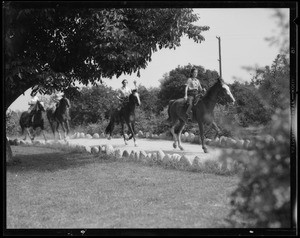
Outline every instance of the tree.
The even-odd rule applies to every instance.
[[[142,103],[140,107],[143,111],[147,112],[148,116],[150,114],[159,114],[161,110],[162,107],[161,102],[158,97],[159,91],[160,91],[159,88],[155,87],[154,87],[147,89],[147,88],[143,86],[139,86],[138,88],[139,96],[140,94],[140,99]]]
[[[280,55],[279,53],[270,68],[268,65],[264,70],[257,71],[256,78],[252,79],[252,83],[258,87],[258,91],[261,96],[262,102],[270,109],[273,114],[276,109],[284,109],[290,107],[290,66],[288,61],[285,55]]]
[[[116,96],[116,91],[112,90],[112,88],[102,85],[98,85],[100,86],[86,87],[82,88],[79,95],[73,99],[72,104],[70,111],[70,115],[72,119],[72,123],[74,126],[92,123],[97,123],[101,122],[109,117],[109,112],[117,106],[118,102]]]
[[[49,4],[44,8],[33,8],[25,2],[4,2],[4,40],[5,80],[7,91],[5,108],[7,109],[14,100],[29,88],[33,88],[35,92],[43,94],[51,94],[53,90],[63,90],[72,86],[76,80],[86,85],[101,81],[101,77],[119,76],[123,73],[131,74],[135,72],[139,75],[139,69],[147,67],[147,62],[151,61],[152,53],[162,48],[174,49],[180,45],[181,36],[185,35],[199,43],[205,39],[200,33],[210,28],[206,26],[202,27],[191,24],[198,20],[198,16],[192,13],[192,9],[170,8],[166,9],[128,8],[107,9],[103,8],[77,8],[61,3]]]
[[[238,115],[238,120],[240,125],[245,127],[250,125],[259,124],[265,124],[270,121],[271,117],[270,111],[268,109],[261,100],[258,90],[253,84],[246,83],[242,83],[235,81],[231,86],[231,90],[236,100],[236,111]]]
[[[289,45],[290,41],[289,38],[290,24],[288,15],[285,14],[285,10],[283,10],[279,8],[274,8],[272,17],[277,21],[277,26],[275,34],[273,36],[265,38],[266,42],[267,40],[271,46],[275,46],[279,47],[280,54],[289,55]]]
[[[85,85],[101,82],[101,77],[119,76],[123,73],[136,73],[139,77],[139,70],[146,67],[151,58],[153,52],[163,48],[175,49],[180,46],[181,36],[186,35],[198,43],[204,40],[202,32],[208,30],[209,26],[196,26],[191,24],[199,19],[197,15],[193,13],[192,9],[178,8],[151,9],[147,8],[90,8],[76,7],[76,3],[52,2],[43,4],[39,2],[37,6],[32,6],[32,3],[24,2],[11,2],[3,2],[4,38],[5,86],[6,90],[5,110],[23,93],[29,88],[33,88],[33,93],[50,94],[55,90],[63,90],[68,89],[70,95],[77,80]]]

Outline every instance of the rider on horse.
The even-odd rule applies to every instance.
[[[118,90],[118,94],[117,98],[119,99],[119,108],[123,106],[126,102],[128,102],[130,94],[132,93],[132,90],[127,86],[128,82],[125,78],[122,82],[122,87]],[[134,81],[135,89],[137,89],[136,82],[137,81]]]
[[[198,71],[196,68],[192,68],[190,78],[188,78],[185,89],[185,94],[184,99],[187,101],[188,107],[186,112],[187,120],[191,121],[192,119],[192,114],[191,110],[193,105],[193,103],[197,95],[200,93],[203,95],[205,91],[205,89],[201,87],[200,81],[196,78],[198,73]]]
[[[58,107],[59,103],[59,102],[63,96],[63,93],[61,92],[56,91],[51,97],[50,107],[54,107],[52,108]]]
[[[33,124],[34,120],[34,111],[33,109],[35,108],[36,104],[39,100],[38,96],[34,95],[36,96],[31,95],[32,97],[28,103],[31,106],[28,108],[28,112],[30,116],[29,118],[31,118],[31,121]],[[43,105],[41,106],[45,106],[43,104],[45,103],[41,102],[39,102]]]

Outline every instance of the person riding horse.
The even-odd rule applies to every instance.
[[[32,124],[34,121],[34,115],[35,113],[33,109],[34,109],[37,102],[38,100],[39,102],[39,99],[37,95],[33,96],[34,95],[31,95],[32,97],[28,103],[31,106],[28,108],[28,112],[30,116]],[[44,105],[44,103],[40,101],[40,102],[42,105],[43,107]]]
[[[121,108],[126,103],[129,101],[129,96],[132,92],[132,90],[127,86],[128,82],[125,78],[122,82],[122,86],[123,85],[118,91],[118,93],[117,97],[119,101],[119,107],[117,108]],[[136,81],[134,81],[134,85],[136,90],[137,90]]]
[[[51,100],[49,108],[50,107],[57,108],[59,104],[59,102],[62,98],[64,95],[62,92],[56,92],[51,96]]]
[[[187,112],[186,110],[187,121],[192,121],[192,111],[191,111],[193,103],[198,95],[199,95],[200,92],[200,98],[197,98],[197,101],[201,99],[203,96],[206,90],[203,88],[202,87],[200,81],[196,78],[198,73],[198,71],[196,68],[192,68],[190,78],[188,78],[185,89],[185,94],[184,98],[188,105]]]
[[[62,138],[58,129],[60,124],[65,134],[65,141],[69,132],[69,120],[71,119],[69,114],[69,110],[71,107],[70,101],[66,96],[65,94],[60,92],[56,92],[55,94],[51,96],[51,104],[46,111],[46,114],[55,138],[55,133],[56,131],[59,135],[60,140]]]

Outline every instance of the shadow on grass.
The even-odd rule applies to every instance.
[[[43,172],[48,171],[66,170],[72,168],[81,167],[93,163],[103,163],[114,162],[111,160],[107,160],[107,155],[96,155],[81,153],[80,152],[66,151],[59,149],[39,147],[32,147],[12,146],[14,157],[14,163],[7,166],[6,168],[7,172],[21,172],[36,171]]]

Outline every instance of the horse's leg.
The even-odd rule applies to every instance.
[[[46,143],[47,141],[47,139],[45,135],[44,129],[40,130],[42,131],[43,136],[45,140]]]
[[[127,144],[127,142],[125,136],[125,131],[124,124],[125,123],[121,122],[121,129],[124,140],[126,146]]]
[[[65,135],[65,141],[70,137],[68,137],[70,129],[69,122],[67,119],[65,122],[65,130],[66,128]]]
[[[132,135],[130,136],[132,137],[134,141],[134,145],[137,146],[135,135],[134,130],[134,126],[132,122],[130,122],[127,124],[130,131]]]
[[[61,123],[57,121],[56,124],[56,128],[55,129],[59,136],[59,140],[61,140],[61,136],[60,132],[58,128],[59,128],[59,123]]]
[[[54,141],[55,139],[55,129],[53,124],[54,122],[48,119],[50,126],[54,136]]]
[[[205,146],[204,139],[204,135],[203,131],[204,133],[203,124],[202,122],[198,122],[200,134],[201,141],[203,150],[205,153],[208,153],[207,147]]]
[[[212,124],[212,128],[216,131],[216,135],[215,135],[214,139],[219,135],[221,134],[221,131],[215,122],[213,120]]]
[[[36,134],[36,129],[33,129],[33,131],[31,135],[32,135],[32,142],[35,138]]]
[[[70,129],[69,122],[70,121],[66,120],[66,124],[67,134],[68,136]]]
[[[24,134],[24,129],[26,129],[22,127],[22,137]],[[25,133],[25,136],[23,140],[25,141],[27,137],[27,133]]]
[[[181,145],[181,135],[183,130],[185,126],[185,122],[182,120],[180,120],[179,130],[178,135],[178,148],[179,146],[180,150],[184,150],[182,146]]]
[[[33,141],[33,137],[32,139],[29,129],[30,128],[26,128],[27,133],[29,137],[31,140],[32,141]]]
[[[63,121],[62,120],[61,124],[64,134],[64,139],[66,142],[67,132],[65,125],[65,122]]]
[[[173,146],[175,148],[177,148],[177,140],[178,142],[177,137],[175,133],[174,130],[178,122],[178,120],[177,120],[170,129],[170,131],[173,136],[174,141]]]
[[[133,138],[134,136],[135,129],[134,128],[134,124],[132,121],[130,124],[132,128],[132,132],[131,129],[130,130],[129,125],[128,127],[131,133],[131,134],[128,139],[129,140]]]
[[[110,127],[108,140],[111,140],[112,136],[112,133],[114,129],[115,123],[113,118],[112,118],[109,124],[109,128]]]

